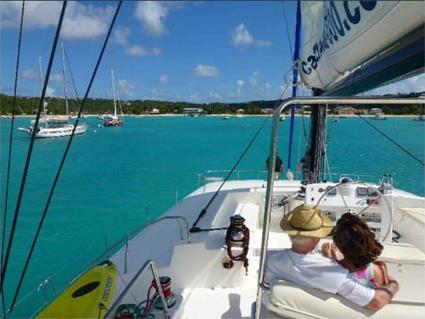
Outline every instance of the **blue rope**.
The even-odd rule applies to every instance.
[[[292,93],[292,97],[297,96],[297,86],[296,86],[298,79],[298,62],[300,54],[300,42],[301,20],[301,14],[300,1],[298,0],[297,3],[296,26],[295,35],[295,43],[293,61],[294,61],[293,72]],[[288,170],[292,169],[291,168],[292,149],[295,119],[295,105],[291,105],[291,115],[289,136],[288,159]]]

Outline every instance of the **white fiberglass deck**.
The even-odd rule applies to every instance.
[[[219,228],[228,226],[230,216],[240,214],[246,219],[245,224],[250,229],[249,266],[247,275],[241,262],[236,262],[232,269],[225,269],[221,263],[227,254],[224,244],[225,230],[208,231],[192,233],[188,243],[183,224],[179,225],[176,220],[164,220],[146,228],[129,242],[127,251],[128,255],[125,262],[125,246],[111,258],[120,273],[118,281],[119,290],[123,289],[132,279],[146,260],[152,260],[156,263],[160,275],[172,277],[172,290],[176,296],[177,303],[168,310],[172,318],[250,318],[253,314],[253,306],[256,300],[259,260],[261,249],[262,228],[264,208],[265,189],[266,183],[260,180],[228,181],[197,226],[204,228]],[[168,211],[162,216],[184,216],[190,226],[222,182],[214,182],[201,187]],[[283,213],[282,209],[277,206],[272,209],[269,243],[269,250],[288,248],[290,244],[289,237],[280,230],[279,223]],[[152,279],[151,273],[147,270],[137,281],[137,285],[123,298],[123,303],[138,303],[145,299],[147,290]],[[302,184],[298,181],[276,181],[274,189],[274,197],[277,201],[287,195],[296,193]],[[394,190],[391,195],[395,201],[401,198],[400,203],[410,202],[417,207],[423,199],[407,193]],[[413,263],[424,264],[423,252],[415,251],[419,256]],[[402,299],[409,298],[409,291],[400,292]],[[157,317],[161,317],[163,313],[159,310],[153,310]],[[264,317],[275,316],[267,312]],[[400,271],[395,277],[404,276]],[[332,205],[330,198],[326,205]],[[405,280],[412,280],[411,276]]]

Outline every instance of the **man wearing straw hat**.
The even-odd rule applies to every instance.
[[[367,309],[374,311],[378,310],[390,302],[392,297],[397,291],[393,291],[393,287],[382,286],[376,289],[371,289],[348,277],[348,270],[344,268],[337,262],[320,254],[312,253],[321,239],[329,235],[332,230],[332,224],[329,218],[319,209],[309,205],[301,205],[286,215],[282,220],[280,224],[281,228],[289,235],[292,243],[292,248],[277,252],[269,252],[267,259],[267,276],[274,278],[281,278],[303,286],[317,289],[334,294],[338,294],[350,301]]]

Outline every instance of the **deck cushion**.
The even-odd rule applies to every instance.
[[[271,287],[269,302],[267,306],[269,310],[285,318],[371,318],[376,319],[383,318],[404,318],[407,313],[409,318],[422,318],[425,311],[425,304],[417,303],[393,302],[377,312],[372,312],[347,301],[343,297],[319,291],[319,290],[302,287],[283,280],[274,280]]]

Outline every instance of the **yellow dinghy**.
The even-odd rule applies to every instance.
[[[36,318],[96,318],[103,318],[107,311],[111,303],[115,291],[116,285],[117,270],[113,263],[109,261],[96,266],[86,272],[68,287],[61,295],[38,314]]]

